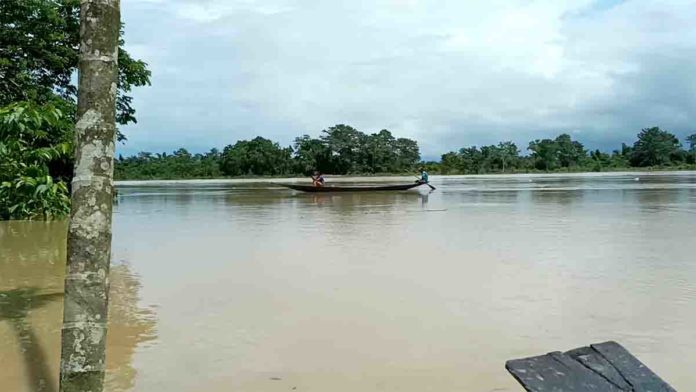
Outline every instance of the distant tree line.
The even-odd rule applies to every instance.
[[[183,147],[171,153],[158,153],[142,152],[134,156],[125,158],[121,155],[115,160],[114,175],[116,179],[183,179],[224,177],[220,169],[220,152],[215,148],[204,154],[192,154]]]
[[[241,140],[232,145],[227,146],[221,151],[214,149],[204,154],[192,154],[182,148],[170,154],[156,154],[145,152],[126,158],[118,157],[115,167],[115,175],[117,179],[138,179],[159,178],[164,179],[187,178],[211,178],[225,176],[266,176],[305,175],[317,170],[324,173],[345,174],[401,173],[415,170],[420,161],[419,147],[416,141],[405,138],[395,138],[390,131],[385,129],[373,134],[367,134],[347,125],[339,124],[324,130],[318,139],[305,135],[295,138],[294,145],[285,147],[261,136],[250,140]]]
[[[657,127],[642,129],[635,143],[631,146],[624,144],[620,148],[610,153],[606,153],[599,150],[588,151],[581,142],[574,140],[567,134],[562,134],[554,139],[532,140],[527,147],[529,154],[523,156],[515,143],[508,141],[493,145],[478,147],[474,146],[462,148],[458,151],[443,154],[440,162],[430,162],[426,165],[431,171],[446,174],[473,174],[496,173],[570,171],[600,171],[650,167],[665,168],[693,167],[696,163],[696,133],[686,138],[687,145],[686,150],[676,136]]]
[[[268,139],[257,137],[251,140],[241,140],[224,148],[222,152],[214,148],[205,154],[192,154],[182,148],[170,154],[156,154],[145,152],[126,158],[119,156],[116,162],[115,175],[117,179],[159,179],[214,178],[218,177],[306,175],[315,170],[330,174],[359,174],[404,173],[416,170],[419,165],[424,165],[430,173],[461,174],[605,171],[639,168],[696,168],[696,133],[686,138],[686,148],[682,145],[676,136],[657,127],[642,129],[632,147],[625,144],[611,153],[586,149],[584,145],[567,134],[562,134],[553,139],[532,140],[527,146],[528,154],[523,155],[517,145],[509,140],[495,145],[466,147],[454,152],[443,154],[439,162],[421,162],[417,141],[404,138],[396,138],[386,129],[373,134],[363,133],[350,126],[340,124],[324,130],[318,139],[305,135],[295,138],[294,145],[285,147]]]

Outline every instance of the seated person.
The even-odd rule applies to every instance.
[[[420,177],[416,182],[423,184],[428,184],[429,182],[429,176],[427,172],[424,167],[422,167],[419,169],[420,173]]]
[[[325,180],[321,173],[319,171],[315,171],[313,176],[311,176],[313,183],[314,186],[319,187],[324,186],[325,182]]]

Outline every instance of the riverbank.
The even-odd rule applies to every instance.
[[[676,171],[620,171],[612,172],[540,173],[515,173],[483,174],[431,175],[431,181],[436,184],[447,179],[474,179],[478,180],[493,179],[505,179],[518,177],[523,178],[543,178],[547,179],[565,177],[584,177],[588,178],[617,176],[631,176],[631,178],[651,177],[664,175],[687,176],[696,175],[696,170],[678,170]],[[235,184],[251,184],[255,183],[268,184],[283,182],[293,183],[309,181],[306,177],[254,177],[252,178],[223,178],[163,180],[126,180],[116,181],[114,185],[123,187],[138,186],[160,186],[174,184],[196,185]],[[411,175],[391,175],[369,176],[347,175],[338,175],[336,176],[326,176],[328,183],[359,183],[400,182],[410,182],[415,178]]]

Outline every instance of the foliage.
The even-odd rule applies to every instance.
[[[500,169],[504,173],[510,169],[515,169],[519,167],[520,163],[519,150],[516,144],[510,141],[498,143],[497,149],[497,153],[496,158],[498,160]]]
[[[456,152],[449,152],[441,155],[441,160],[439,164],[439,168],[438,172],[445,174],[463,174],[467,173],[466,168],[463,164],[462,158],[460,154]],[[431,162],[432,167],[437,167],[436,162]]]
[[[64,140],[56,139],[54,135],[64,135],[70,132],[65,129],[72,126],[71,122],[67,121],[62,111],[50,104],[40,106],[28,103],[19,103],[0,108],[0,219],[60,218],[68,214],[70,201],[67,187],[64,181],[55,181],[49,172],[49,163],[69,157],[72,152],[70,143]]]
[[[421,166],[429,173],[434,174],[442,174],[441,169],[441,163],[436,161],[427,161],[425,162],[421,162]]]
[[[515,143],[508,141],[494,145],[484,146],[480,148],[474,146],[460,149],[458,152],[450,152],[442,156],[442,173],[448,173],[475,174],[491,172],[507,172],[515,169],[519,167],[520,163],[519,151]]]
[[[77,88],[73,82],[73,76],[77,70],[79,42],[79,14],[80,0],[1,0],[0,5],[0,106],[20,101],[32,101],[41,104],[54,101],[58,97],[75,106]],[[143,61],[133,59],[123,47],[124,42],[121,38],[118,58],[119,68],[117,110],[117,120],[121,125],[136,121],[131,96],[127,95],[134,86],[149,85],[150,72]],[[65,113],[70,116],[74,113],[73,109]],[[120,140],[125,137],[119,133]]]
[[[562,134],[553,140],[549,139],[537,140],[530,142],[528,149],[531,153],[535,168],[541,170],[553,170],[559,168],[570,168],[580,166],[588,154],[581,143],[573,140],[568,134]]]
[[[394,160],[394,166],[390,167],[388,171],[394,173],[401,173],[408,172],[415,169],[417,165],[419,165],[421,157],[419,147],[416,141],[408,138],[397,138],[395,142],[395,149],[393,152],[396,156]]]
[[[192,154],[182,148],[170,154],[165,153],[159,154],[154,154],[147,152],[143,152],[137,155],[126,158],[119,156],[115,163],[115,170],[114,177],[122,180],[141,179],[180,179],[203,178],[213,178],[222,176],[219,166],[220,154],[216,148],[204,154]]]
[[[220,164],[220,168],[223,174],[230,176],[255,175],[282,175],[292,173],[292,147],[282,148],[279,144],[267,139],[261,137],[257,137],[249,141],[243,140],[236,143],[232,146],[225,147],[222,154]]]
[[[294,148],[295,164],[295,171],[304,174],[309,174],[316,170],[327,173],[332,171],[332,167],[331,152],[328,146],[321,140],[312,138],[308,135],[295,138]]]
[[[0,4],[0,75],[0,105],[23,100],[29,100],[41,102],[51,98],[55,93],[64,98],[74,97],[76,89],[71,82],[71,76],[78,62],[79,24],[77,16],[79,1],[3,0]]]
[[[349,125],[339,124],[322,131],[321,141],[326,145],[329,151],[331,159],[331,167],[333,173],[340,174],[359,172],[362,167],[368,136]]]
[[[638,139],[634,144],[630,159],[633,166],[641,167],[652,166],[665,166],[674,163],[683,159],[681,144],[677,138],[673,134],[663,131],[658,127],[654,127],[643,129],[638,135]]]
[[[561,134],[554,141],[557,146],[558,161],[559,161],[561,167],[568,168],[581,165],[587,156],[587,152],[584,147],[583,144],[577,141],[573,141],[569,134]]]
[[[78,65],[80,24],[79,20],[80,0],[1,0],[0,5],[0,105],[2,112],[4,132],[0,140],[3,146],[2,196],[0,208],[0,219],[17,218],[57,217],[63,215],[69,204],[64,199],[67,194],[66,183],[70,182],[73,172],[73,154],[55,152],[59,145],[65,151],[72,151],[73,131],[76,114],[77,87],[74,82]],[[133,87],[149,85],[150,73],[145,62],[133,58],[123,48],[124,42],[121,38],[118,56],[119,71],[117,96],[117,123],[124,124],[136,121],[130,93]],[[126,138],[119,132],[119,141]]]
[[[336,174],[363,173],[389,173],[404,172],[413,170],[420,160],[419,148],[415,141],[405,138],[395,138],[390,131],[383,129],[377,133],[368,135],[348,125],[338,124],[323,131],[319,140],[313,143],[322,143],[325,147],[324,154],[328,154],[327,167],[323,170]],[[322,159],[327,157],[323,154]]]
[[[529,142],[528,150],[531,151],[531,157],[535,168],[539,170],[544,170],[546,171],[555,169],[560,166],[558,156],[558,145],[553,140],[549,139],[537,140]]]
[[[135,114],[136,112],[132,105],[133,98],[126,94],[131,92],[133,87],[150,86],[150,82],[151,72],[144,61],[133,59],[130,55],[124,48],[125,43],[124,38],[123,23],[120,32],[118,59],[119,72],[117,86],[118,87],[116,105],[117,110],[116,115],[116,123],[123,125],[131,123],[138,123]],[[117,134],[119,140],[125,140],[126,136],[119,132]]]
[[[606,170],[611,170],[622,169],[630,167],[628,150],[624,146],[623,151],[615,150],[610,154],[602,152],[598,150],[590,151],[589,156],[589,161],[586,161],[586,167],[593,171],[600,172]]]
[[[638,135],[638,139],[632,147],[622,143],[621,150],[615,150],[610,154],[597,150],[588,152],[580,142],[574,140],[567,134],[562,134],[554,139],[538,139],[530,142],[528,148],[531,154],[522,157],[513,142],[502,142],[497,145],[484,146],[479,149],[475,146],[462,148],[457,152],[449,152],[442,155],[440,164],[431,163],[430,170],[444,174],[467,174],[546,171],[596,171],[626,169],[634,167],[688,167],[682,164],[696,164],[696,134],[685,138],[690,145],[690,151],[683,150],[677,138],[672,134],[656,128],[649,128],[641,131]]]
[[[464,147],[457,151],[443,154],[440,162],[420,162],[418,143],[412,139],[396,138],[386,129],[373,134],[367,134],[347,125],[337,125],[326,129],[318,139],[305,135],[296,138],[293,147],[282,148],[279,144],[260,137],[249,141],[244,140],[226,147],[221,155],[215,149],[209,153],[192,155],[183,150],[170,154],[141,153],[137,156],[119,159],[116,163],[116,179],[139,179],[208,178],[222,176],[305,175],[317,170],[329,174],[358,174],[403,173],[414,171],[421,164],[431,173],[456,174],[510,173],[542,171],[590,171],[623,170],[641,166],[634,159],[645,151],[656,151],[656,159],[664,167],[685,168],[696,163],[696,135],[689,136],[690,151],[682,150],[671,134],[660,130],[659,137],[654,137],[655,131],[641,132],[634,146],[622,144],[621,148],[608,153],[599,150],[587,151],[582,143],[573,139],[566,133],[552,139],[533,140],[529,144],[530,155],[522,155],[517,145],[509,140],[493,145]],[[662,139],[670,141],[672,148],[662,149],[647,148]]]
[[[315,138],[305,135],[295,138],[293,147],[282,147],[277,143],[261,137],[257,137],[251,140],[241,140],[232,145],[226,146],[220,154],[216,149],[205,155],[198,154],[192,155],[182,148],[173,154],[163,154],[141,153],[136,156],[125,158],[121,157],[116,161],[115,174],[116,179],[135,179],[208,178],[221,176],[306,175],[318,170],[324,173],[341,174],[403,173],[414,170],[420,161],[419,147],[416,141],[405,138],[396,138],[387,130],[368,135],[346,125],[336,125],[325,130],[320,138]]]

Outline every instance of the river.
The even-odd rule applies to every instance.
[[[260,180],[121,182],[115,207],[107,385],[107,391],[522,391],[504,369],[505,360],[610,340],[619,341],[677,389],[686,391],[696,388],[696,261],[696,172],[554,175],[466,176],[433,177],[434,193],[422,188],[405,192],[320,195],[300,194]],[[66,222],[0,222],[0,391],[56,391],[58,369]],[[410,178],[327,179],[331,182],[404,182]]]

